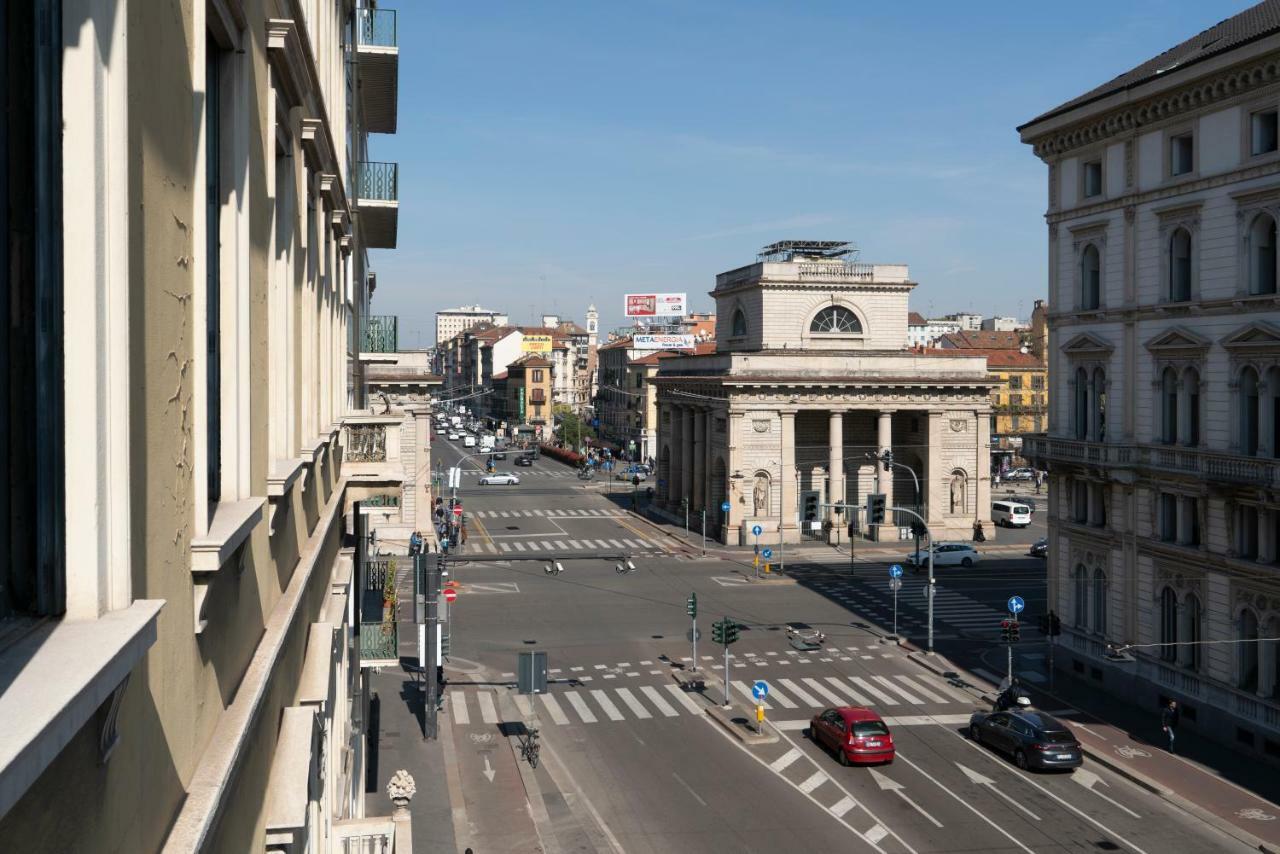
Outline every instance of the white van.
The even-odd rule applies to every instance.
[[[1030,524],[1032,515],[1031,508],[1025,504],[1011,501],[995,501],[992,505],[991,519],[996,526],[1013,527],[1025,527]]]
[[[464,447],[471,448],[476,447],[476,440],[475,436],[470,434],[466,434],[463,438]]]

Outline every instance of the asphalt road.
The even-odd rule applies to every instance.
[[[1240,844],[1100,767],[1089,765],[1071,775],[1027,774],[964,736],[969,713],[980,705],[975,691],[932,675],[882,637],[893,607],[884,563],[792,565],[793,579],[760,584],[747,581],[735,562],[702,558],[618,510],[619,504],[554,461],[540,460],[516,487],[478,487],[465,480],[461,493],[473,530],[452,575],[461,587],[452,615],[453,650],[441,728],[456,754],[455,825],[476,850],[516,850],[535,837],[546,851],[710,852],[731,851],[1037,852],[1088,851],[1180,852],[1244,850]],[[1017,592],[1035,614],[1043,610],[1043,562],[1014,559],[939,571],[935,636],[939,651],[961,658],[993,648],[1005,599]],[[803,736],[809,716],[827,706],[868,704],[884,715],[895,733],[899,758],[887,768],[845,768]],[[723,614],[742,624],[741,641],[730,649],[729,688],[744,707],[753,680],[771,684],[767,714],[782,734],[778,742],[747,747],[723,731],[703,710],[722,699],[722,648],[711,646],[709,624]],[[712,677],[705,695],[679,691],[671,671],[694,666],[685,597],[696,591],[702,636],[696,664]],[[548,695],[521,697],[513,690],[518,652],[547,651],[552,682]],[[898,598],[901,634],[922,640],[923,578],[908,574]],[[523,725],[540,728],[543,760],[534,771],[499,743]],[[806,654],[790,648],[780,626],[801,619],[828,633],[824,649]],[[630,555],[639,569],[623,576],[615,571],[615,555]],[[436,442],[435,452],[447,467],[458,455],[450,442]],[[544,572],[546,555],[566,557],[562,575]]]

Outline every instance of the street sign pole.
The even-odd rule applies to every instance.
[[[698,631],[697,626],[697,620],[696,615],[692,617],[692,670],[696,673],[698,665],[697,646]]]
[[[706,556],[706,510],[705,507],[702,511],[702,556]]]
[[[1007,603],[1008,611],[1013,622],[1017,621],[1021,612],[1025,607],[1025,601],[1019,596],[1015,595],[1010,597]],[[1011,639],[1007,644],[1007,677],[1010,685],[1012,685],[1014,672],[1013,663],[1013,643]]]
[[[730,687],[729,666],[729,643],[724,643],[724,690],[725,696],[724,707],[727,708],[731,706],[731,700],[729,692]],[[722,625],[727,629],[728,620],[726,616],[722,620]]]
[[[1010,685],[1013,685],[1013,656],[1012,652],[1013,646],[1012,642],[1006,642],[1007,656],[1007,677]],[[1010,611],[1011,617],[1016,619],[1016,614]]]

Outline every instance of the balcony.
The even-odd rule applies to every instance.
[[[397,127],[398,71],[397,20],[395,10],[366,8],[356,10],[357,51],[360,80],[360,92],[367,131],[375,133],[395,133]]]
[[[356,169],[355,192],[360,231],[367,247],[378,249],[396,249],[398,225],[398,164],[382,162],[359,162]]]
[[[398,316],[387,316],[373,315],[363,319],[360,353],[398,353]]]
[[[362,667],[398,666],[400,661],[399,652],[398,625],[395,621],[360,622],[360,662]]]
[[[1104,465],[1111,468],[1127,468],[1146,469],[1185,475],[1213,483],[1229,483],[1273,488],[1280,484],[1280,459],[1254,457],[1198,448],[1169,445],[1100,443],[1054,437],[1037,436],[1024,438],[1024,456],[1037,465],[1052,462],[1087,465]]]

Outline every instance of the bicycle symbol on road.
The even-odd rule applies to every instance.
[[[1126,745],[1115,748],[1115,752],[1123,758],[1130,759],[1144,757],[1150,757],[1151,753],[1140,748],[1133,747]]]
[[[1236,812],[1237,816],[1244,819],[1249,819],[1261,821],[1271,821],[1276,819],[1276,816],[1269,814],[1258,808],[1246,808]]]

